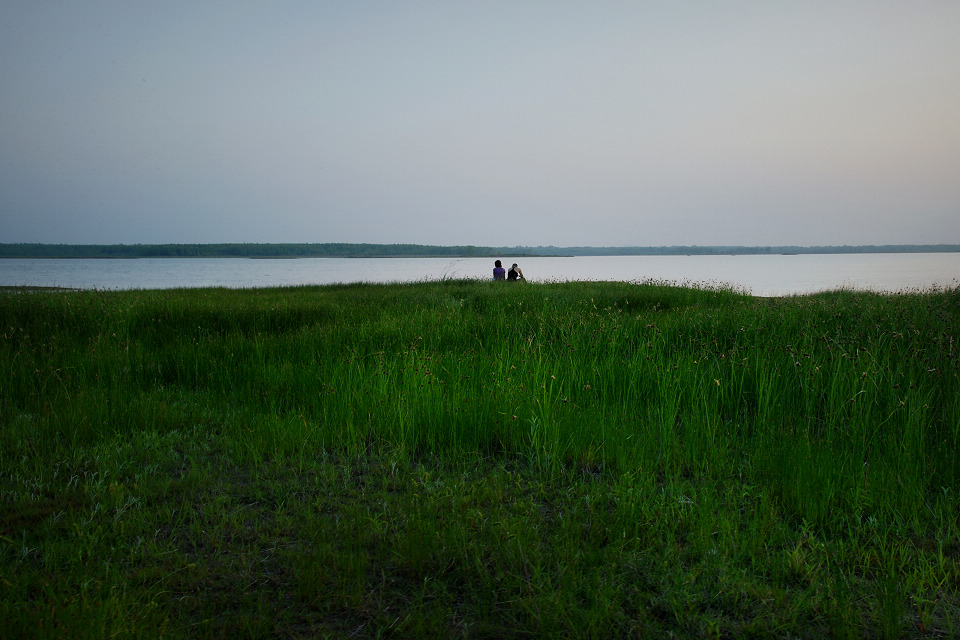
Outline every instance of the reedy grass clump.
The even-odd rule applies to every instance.
[[[946,289],[888,295],[847,291],[763,300],[724,287],[582,282],[513,285],[452,280],[416,284],[146,292],[9,292],[0,294],[0,498],[4,507],[0,545],[0,617],[26,636],[193,635],[511,635],[828,635],[843,637],[954,634],[958,628],[960,384],[956,348],[960,292]]]

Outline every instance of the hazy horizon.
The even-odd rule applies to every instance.
[[[716,3],[343,3],[13,3],[0,11],[0,243],[103,244],[325,243],[583,247],[924,245],[960,244],[960,2]]]
[[[28,242],[0,242],[0,246],[33,245],[50,247],[63,246],[116,247],[131,248],[135,247],[194,246],[198,247],[269,246],[287,247],[329,245],[366,246],[393,246],[439,248],[510,249],[614,249],[618,250],[633,249],[739,249],[753,250],[774,249],[863,249],[868,248],[915,249],[946,248],[950,253],[960,251],[960,243],[898,243],[849,245],[827,245],[823,244],[813,245],[788,244],[768,245],[580,245],[482,245],[468,244],[448,245],[416,243],[371,243],[361,242],[353,243],[331,242],[239,242],[235,243],[219,242],[195,243],[134,243]]]

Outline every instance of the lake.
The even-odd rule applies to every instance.
[[[760,297],[799,294],[842,288],[891,292],[958,286],[960,275],[960,253],[887,253],[879,254],[826,254],[774,255],[527,257],[516,259],[529,281],[604,280],[635,282],[654,280],[683,284],[728,285]],[[462,278],[488,279],[492,276],[493,258],[316,258],[280,259],[218,258],[152,258],[148,259],[0,259],[0,286],[55,287],[104,290],[212,287],[251,288],[359,282],[396,282]],[[515,259],[503,258],[507,268]]]

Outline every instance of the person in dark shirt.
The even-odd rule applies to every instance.
[[[507,277],[508,281],[525,280],[522,271],[515,262],[509,271],[508,270]]]
[[[495,266],[493,272],[493,280],[505,280],[505,271],[501,264],[501,260],[495,260]]]

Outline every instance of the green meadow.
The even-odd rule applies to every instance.
[[[960,636],[960,288],[886,294],[841,291],[774,299],[757,298],[723,286],[570,282],[514,284],[450,279],[439,282],[239,290],[95,291],[0,290],[0,636],[21,638],[424,637],[944,638]]]

